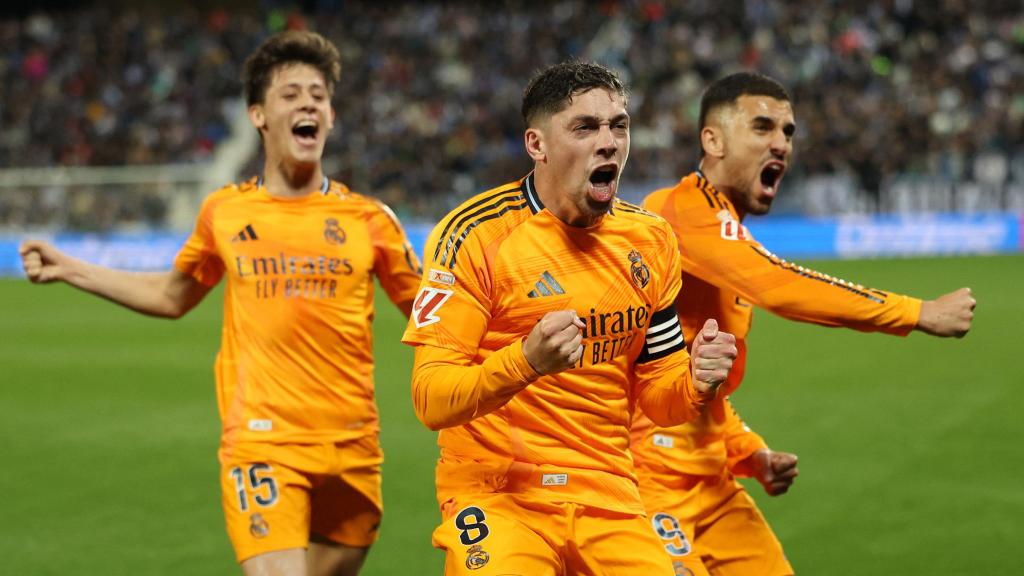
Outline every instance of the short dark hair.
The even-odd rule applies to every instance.
[[[275,34],[263,42],[245,61],[243,71],[243,79],[246,99],[249,106],[263,102],[274,71],[280,66],[297,63],[308,64],[319,70],[323,74],[328,93],[333,96],[334,84],[340,80],[341,66],[339,52],[335,45],[321,35],[314,32],[289,30]]]
[[[624,98],[628,98],[628,89],[615,72],[600,64],[575,60],[568,60],[557,64],[550,66],[534,75],[524,91],[522,106],[522,114],[527,127],[531,126],[538,117],[556,114],[570,105],[574,96],[595,88],[600,88],[615,92]]]
[[[777,81],[765,75],[754,72],[740,72],[723,77],[712,84],[707,88],[702,97],[700,107],[698,136],[706,124],[707,117],[711,112],[720,107],[734,104],[742,96],[764,96],[787,102],[791,100],[788,91]]]

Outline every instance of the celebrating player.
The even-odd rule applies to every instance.
[[[736,352],[732,337],[707,321],[688,356],[673,305],[680,285],[678,253],[670,227],[660,218],[616,199],[617,186],[630,149],[626,89],[611,71],[596,64],[569,62],[550,67],[535,76],[524,93],[525,146],[536,167],[527,177],[468,199],[439,223],[428,240],[424,259],[429,261],[404,340],[416,346],[413,380],[414,406],[421,421],[439,432],[440,455],[435,482],[444,520],[434,533],[434,545],[446,551],[446,574],[671,574],[671,568],[644,516],[627,444],[634,405],[642,406],[652,419],[666,425],[692,419],[726,376]]]
[[[740,355],[720,393],[704,408],[698,420],[667,429],[641,416],[634,422],[632,443],[643,500],[655,529],[676,564],[677,573],[701,575],[781,575],[793,573],[778,542],[756,505],[734,477],[753,476],[771,496],[786,493],[797,474],[797,456],[773,450],[741,421],[727,398],[740,384],[745,370],[747,334],[754,304],[792,320],[904,335],[915,329],[937,336],[963,336],[970,329],[975,301],[966,287],[929,302],[865,287],[785,262],[756,242],[742,223],[745,216],[767,214],[789,163],[796,126],[788,92],[774,80],[758,74],[739,73],[721,79],[708,88],[701,101],[700,134],[703,156],[700,170],[683,178],[674,188],[659,190],[646,197],[644,207],[663,216],[674,227],[682,257],[684,294],[675,305],[686,334],[698,334],[704,318],[717,318],[721,328],[736,335]]]
[[[265,161],[263,176],[216,191],[205,200],[191,236],[168,272],[140,274],[103,268],[69,257],[45,242],[27,241],[20,247],[25,272],[32,283],[62,281],[147,315],[176,318],[188,312],[226,275],[223,338],[215,369],[222,429],[220,450],[222,499],[229,535],[246,575],[357,574],[370,545],[375,541],[381,513],[379,426],[374,396],[371,322],[373,315],[373,277],[378,278],[391,300],[407,315],[420,278],[420,266],[397,219],[385,206],[323,176],[320,158],[335,115],[330,101],[341,71],[338,50],[316,33],[288,31],[267,39],[246,62],[244,72],[250,119],[261,135]]]

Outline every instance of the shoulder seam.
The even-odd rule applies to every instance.
[[[483,216],[477,220],[468,225],[453,246],[449,262],[446,266],[450,269],[454,269],[458,252],[464,242],[468,237],[470,232],[479,225],[486,221],[504,216],[507,212],[514,211],[519,211],[529,207],[528,203],[524,198],[521,203],[509,205],[494,213]],[[442,259],[441,266],[446,265]]]
[[[658,220],[662,219],[660,216],[640,206],[618,199],[617,200],[618,208],[625,212],[646,216]]]
[[[717,192],[713,187],[709,186],[709,182],[704,178],[698,174],[696,186],[701,192],[705,198],[710,208],[716,208],[716,201],[718,209],[724,209],[724,206],[722,205]],[[710,187],[711,193],[710,195],[708,191]],[[712,195],[714,196],[714,200],[712,199]]]
[[[446,258],[456,242],[461,243],[471,229],[485,219],[489,219],[497,216],[484,217],[486,213],[496,209],[503,204],[520,201],[526,206],[526,200],[522,192],[521,185],[514,188],[500,190],[492,194],[484,194],[475,201],[458,209],[447,216],[445,225],[440,235],[432,257],[432,261],[437,261],[443,265]],[[464,229],[458,241],[460,229]],[[502,210],[498,215],[505,214]]]

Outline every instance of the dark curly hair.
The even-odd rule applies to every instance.
[[[765,75],[754,72],[739,72],[724,77],[716,81],[707,88],[701,99],[698,134],[705,126],[708,115],[714,110],[722,106],[735,104],[741,96],[764,96],[787,102],[791,100],[788,92],[779,82]]]
[[[295,63],[303,63],[313,66],[323,74],[329,95],[333,95],[334,85],[340,80],[341,67],[339,50],[328,40],[315,32],[290,30],[276,34],[265,40],[245,62],[243,70],[243,79],[246,99],[249,106],[263,102],[274,71],[280,66]]]
[[[571,104],[573,96],[599,87],[616,93],[624,98],[628,98],[628,89],[615,72],[600,64],[575,60],[569,60],[549,67],[539,72],[531,79],[524,92],[522,106],[522,114],[527,127],[531,126],[540,117],[556,114]]]

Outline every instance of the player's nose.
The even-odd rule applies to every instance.
[[[597,153],[602,156],[608,157],[614,154],[618,148],[618,142],[609,126],[602,126],[598,132]]]
[[[792,149],[792,141],[790,136],[786,135],[784,131],[780,129],[773,131],[770,146],[771,150],[774,155],[781,158],[788,156]]]

